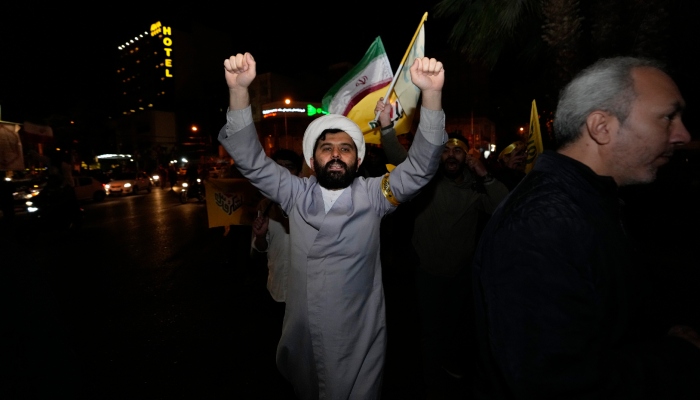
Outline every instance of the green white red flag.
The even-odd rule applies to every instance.
[[[324,111],[333,114],[347,115],[366,95],[386,86],[391,82],[393,76],[389,60],[380,37],[377,37],[359,63],[342,77],[324,96],[322,100],[322,107]]]
[[[404,134],[412,131],[412,125],[420,94],[420,90],[412,83],[410,75],[410,68],[416,58],[425,57],[425,28],[424,23],[427,18],[427,11],[423,16],[407,50],[391,83],[386,87],[367,96],[347,115],[362,128],[364,134],[365,142],[371,144],[381,144],[381,135],[379,131],[377,122],[378,114],[374,114],[375,105],[380,98],[384,97],[384,101],[392,106],[392,121],[397,134]]]

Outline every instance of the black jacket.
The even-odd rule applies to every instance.
[[[683,340],[666,336],[645,326],[652,318],[643,305],[652,292],[635,259],[637,253],[623,227],[616,185],[612,178],[599,176],[582,163],[555,152],[545,151],[538,159],[535,167],[495,211],[484,231],[473,264],[477,342],[479,358],[479,375],[477,379],[477,398],[494,399],[631,399],[689,395],[690,387],[698,383],[697,368],[700,357],[700,350]],[[683,371],[674,370],[674,365],[683,365]],[[687,365],[694,365],[696,369],[689,372]]]

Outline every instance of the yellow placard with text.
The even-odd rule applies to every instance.
[[[206,202],[209,225],[210,228],[222,226],[237,225],[251,225],[257,214],[257,205],[262,196],[258,190],[246,179],[209,179],[205,181]]]

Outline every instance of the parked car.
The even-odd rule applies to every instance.
[[[106,193],[109,195],[122,194],[120,195],[135,194],[142,190],[146,190],[149,194],[152,190],[153,182],[150,176],[144,172],[121,172],[114,175],[110,181],[105,186]]]
[[[18,180],[13,180],[8,182],[12,191],[14,206],[14,210],[15,214],[26,211],[27,203],[32,201],[40,192],[46,184],[46,179],[20,179]]]
[[[104,200],[106,196],[105,184],[90,176],[74,176],[74,187],[77,200],[81,201],[90,200],[98,202]]]

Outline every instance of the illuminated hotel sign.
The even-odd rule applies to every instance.
[[[160,21],[159,21],[151,25],[150,31],[152,37],[155,36],[162,35],[165,55],[164,63],[165,69],[165,77],[169,78],[173,77],[172,72],[172,68],[173,68],[171,55],[172,51],[172,28],[163,26]]]

